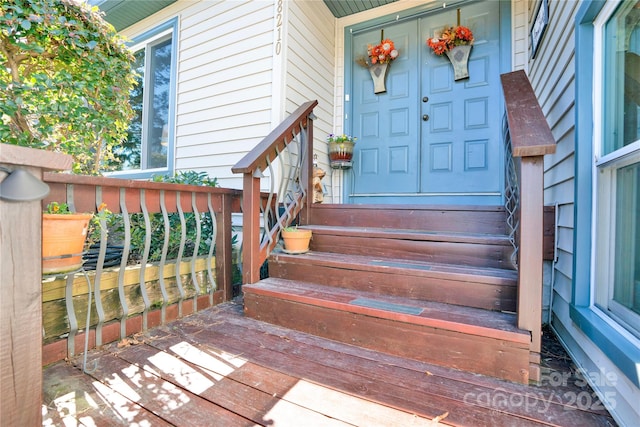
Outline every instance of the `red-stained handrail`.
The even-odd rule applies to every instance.
[[[243,173],[243,283],[254,283],[260,280],[260,269],[276,243],[281,229],[289,225],[303,208],[311,191],[312,176],[313,130],[313,111],[318,101],[309,101],[299,107],[232,168],[233,173]],[[275,191],[272,180],[267,204],[261,204],[261,179],[266,171],[274,172],[273,166],[277,160],[281,163],[279,189]],[[283,190],[291,185],[297,186],[295,191]],[[298,150],[292,154],[290,150],[293,145]],[[282,200],[284,195],[278,191],[286,192],[287,200]],[[277,211],[281,203],[285,212]]]

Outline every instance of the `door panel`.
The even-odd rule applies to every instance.
[[[500,12],[499,1],[483,1],[460,6],[461,24],[472,28],[475,39],[469,62],[469,79],[454,81],[452,67],[446,56],[435,56],[426,45],[426,39],[447,25],[456,26],[457,12],[454,8],[441,9],[407,21],[395,23],[384,27],[384,37],[393,39],[401,55],[391,63],[387,78],[387,92],[376,95],[367,69],[356,65],[353,69],[352,105],[353,135],[358,137],[353,173],[348,175],[347,200],[360,203],[449,203],[500,204],[503,180],[501,124],[502,112],[500,81]],[[353,35],[353,53],[365,53],[368,45],[380,42],[380,27]]]
[[[353,73],[354,129],[353,134],[358,137],[355,152],[355,160],[354,172],[356,176],[354,187],[356,193],[397,192],[401,193],[418,191],[418,154],[419,146],[415,143],[419,139],[418,120],[419,111],[415,101],[418,92],[419,78],[417,67],[418,55],[417,21],[413,20],[384,27],[384,37],[393,40],[400,56],[391,63],[387,75],[385,93],[374,94],[372,81],[367,69],[356,65]],[[366,53],[368,44],[379,44],[381,37],[381,27],[353,36],[354,53]]]
[[[495,194],[491,199],[500,204],[502,166],[501,115],[499,71],[499,2],[489,1],[461,7],[461,24],[472,29],[475,39],[469,62],[469,79],[454,81],[452,68],[446,56],[438,57],[425,48],[423,66],[421,70],[421,85],[423,97],[428,97],[428,101],[422,103],[423,112],[429,115],[429,121],[422,121],[421,136],[421,157],[420,191],[429,194],[447,193],[452,200],[458,195],[466,201],[472,198],[473,193]],[[421,19],[421,38],[425,40],[443,27],[443,22],[455,25],[457,18],[455,9]]]

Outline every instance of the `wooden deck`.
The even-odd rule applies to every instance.
[[[420,426],[438,424],[485,426],[612,426],[616,424],[585,383],[575,375],[575,369],[556,342],[546,339],[543,351],[543,385],[527,386],[383,354],[263,323],[243,316],[241,300],[206,310],[89,354],[86,374],[82,374],[82,356],[73,364],[59,363],[44,369],[43,425],[83,425],[268,426]]]

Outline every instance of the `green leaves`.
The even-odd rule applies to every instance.
[[[74,171],[90,174],[99,173],[101,158],[111,158],[111,149],[126,137],[126,131],[133,113],[129,104],[129,93],[134,86],[133,56],[111,25],[104,21],[99,11],[85,4],[68,0],[11,0],[0,2],[0,118],[0,133],[4,142],[65,152],[74,156]]]

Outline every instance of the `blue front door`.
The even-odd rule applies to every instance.
[[[372,78],[367,69],[356,65],[352,69],[351,99],[347,106],[347,112],[351,109],[350,132],[358,137],[353,170],[346,173],[345,198],[351,203],[501,204],[503,183],[502,109],[499,73],[509,70],[501,70],[500,21],[500,2],[490,0],[459,5],[461,24],[472,29],[475,40],[468,63],[469,79],[455,81],[451,64],[446,56],[435,56],[425,41],[446,26],[456,26],[458,13],[457,8],[447,8],[425,13],[413,18],[355,32],[352,38],[352,52],[366,52],[367,45],[379,43],[382,30],[385,37],[393,40],[400,53],[399,57],[391,63],[386,82],[386,93],[374,94]]]

